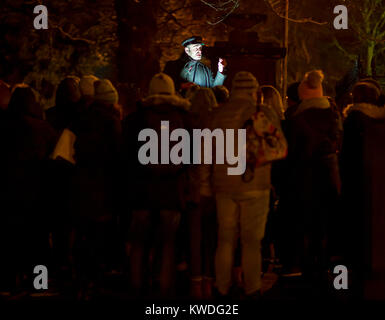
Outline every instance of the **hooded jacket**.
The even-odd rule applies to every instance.
[[[57,89],[56,95],[55,106],[47,110],[46,113],[47,120],[59,134],[74,120],[75,116],[79,113],[81,104],[80,102],[81,96],[77,78],[69,77],[63,80],[59,85]]]
[[[285,185],[281,203],[285,206],[288,212],[296,212],[299,219],[296,223],[304,223],[307,228],[314,227],[313,219],[326,219],[326,214],[333,214],[332,208],[336,208],[336,202],[339,196],[341,187],[338,158],[338,153],[340,148],[343,130],[341,117],[331,100],[326,97],[317,97],[302,101],[295,112],[286,124],[286,136],[288,143],[287,174],[283,183]],[[325,225],[319,221],[318,228],[323,229]]]
[[[28,217],[33,212],[43,213],[43,186],[45,185],[46,171],[46,165],[49,155],[52,151],[56,141],[56,134],[50,125],[42,119],[43,112],[41,107],[33,90],[30,87],[22,86],[15,89],[11,98],[8,110],[5,111],[4,118],[0,125],[0,147],[2,155],[0,161],[0,174],[2,185],[5,189],[0,192],[1,196],[4,197],[3,205],[7,208],[12,208],[12,217],[14,218],[23,216]]]
[[[135,209],[161,209],[180,210],[183,205],[186,183],[184,171],[180,171],[164,176],[155,176],[148,165],[141,164],[138,159],[138,153],[140,148],[144,142],[138,141],[139,132],[143,129],[148,128],[148,119],[154,114],[162,118],[162,121],[170,120],[170,124],[175,118],[183,122],[183,127],[189,131],[190,126],[188,116],[190,102],[175,95],[159,94],[153,94],[142,100],[137,111],[129,115],[123,122],[124,159],[125,169],[124,174],[126,178],[126,182],[125,191],[130,199],[130,205]],[[160,148],[160,136],[159,141],[158,148]]]
[[[341,144],[343,128],[341,116],[337,110],[332,100],[327,97],[318,97],[304,100],[300,103],[287,124],[287,131],[289,147],[289,157],[296,161],[306,162],[332,154],[336,154]]]
[[[269,190],[271,186],[271,164],[269,163],[255,169],[253,179],[248,182],[244,182],[241,175],[228,175],[227,170],[229,166],[226,164],[215,164],[215,157],[212,165],[202,165],[201,182],[201,195],[210,196],[212,192],[229,194],[232,193],[241,193],[259,190]],[[211,126],[212,130],[219,128],[224,130],[229,129],[241,129],[252,114],[256,112],[256,103],[249,97],[241,95],[233,95],[228,102],[218,109],[214,116]],[[279,119],[275,112],[267,106],[262,106],[262,109],[271,122],[279,126]],[[236,132],[235,135],[235,145],[234,150],[238,150],[238,140]],[[212,149],[215,150],[215,145]]]
[[[385,109],[368,103],[359,103],[354,105],[349,109],[347,117],[344,122],[344,137],[341,155],[342,193],[343,197],[344,211],[345,232],[349,247],[355,249],[350,252],[350,257],[356,257],[357,263],[362,263],[361,270],[372,271],[381,271],[384,275],[385,265],[384,251],[385,235],[383,228],[385,221],[385,207],[383,203],[385,195],[385,171],[383,167],[385,160],[384,142],[385,138]],[[373,282],[378,280],[373,277]]]
[[[81,113],[71,124],[68,129],[75,136],[74,143],[74,159],[76,162],[72,179],[71,202],[73,206],[72,211],[78,221],[82,222],[90,220],[95,221],[101,221],[111,219],[114,213],[116,213],[119,197],[121,161],[121,125],[118,111],[112,105],[96,101],[86,110]]]

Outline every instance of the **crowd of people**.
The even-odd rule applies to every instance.
[[[381,143],[385,138],[385,111],[381,87],[374,79],[363,79],[356,83],[351,91],[351,104],[342,106],[336,104],[332,98],[324,96],[322,83],[325,75],[318,69],[305,74],[302,81],[289,85],[286,104],[273,86],[261,86],[251,72],[241,71],[235,75],[230,90],[223,86],[208,88],[191,85],[181,93],[176,91],[173,80],[164,73],[156,74],[149,84],[148,96],[136,103],[135,111],[125,116],[120,105],[118,92],[109,80],[89,76],[64,78],[56,90],[56,105],[46,110],[40,105],[38,93],[26,84],[9,85],[0,81],[0,204],[1,289],[14,293],[32,287],[34,265],[46,265],[49,271],[50,281],[56,280],[58,288],[65,280],[72,283],[77,299],[90,299],[103,287],[103,276],[117,270],[127,276],[127,289],[133,297],[174,297],[177,290],[177,274],[182,271],[189,276],[188,296],[198,299],[233,297],[236,292],[246,299],[257,299],[261,297],[263,258],[280,263],[279,273],[283,276],[297,273],[316,285],[328,282],[328,273],[335,264],[345,264],[353,274],[353,286],[358,295],[362,295],[364,280],[372,265],[373,258],[381,248],[375,242],[374,235],[382,225],[372,221],[383,221],[380,215],[384,193],[383,160],[385,156]],[[197,129],[241,129],[258,108],[275,127],[282,131],[288,146],[287,158],[253,168],[247,180],[244,175],[227,175],[228,164],[140,164],[137,153],[144,143],[137,138],[142,129],[151,128],[160,134],[162,121],[169,121],[170,133],[174,128]],[[169,141],[170,150],[178,141]]]

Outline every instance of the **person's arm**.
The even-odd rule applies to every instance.
[[[226,75],[225,75],[218,71],[212,85],[212,87],[223,85],[226,78]]]
[[[223,85],[226,78],[225,72],[225,68],[227,65],[227,63],[225,59],[219,58],[218,63],[218,71],[214,80],[212,84],[212,87],[216,86]]]

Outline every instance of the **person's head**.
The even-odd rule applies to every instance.
[[[147,97],[141,100],[141,106],[150,106],[164,104],[180,107],[185,110],[189,110],[191,104],[189,100],[181,97],[175,90],[175,86],[173,81],[171,77],[164,73],[159,73],[154,75],[149,84],[149,89]]]
[[[208,88],[201,88],[196,91],[191,100],[191,111],[197,113],[201,113],[209,111],[212,111],[212,109],[217,107],[218,105],[217,101],[213,92],[212,89]]]
[[[38,96],[35,90],[25,84],[17,84],[13,89],[8,108],[11,113],[20,115],[24,115],[39,119],[43,119],[43,109],[38,100]]]
[[[218,104],[222,104],[227,102],[229,98],[229,91],[225,86],[221,85],[222,86],[216,86],[212,88],[213,91],[217,100]]]
[[[94,101],[98,103],[115,106],[118,103],[119,97],[118,93],[116,89],[108,79],[101,79],[94,82],[95,95],[94,96]]]
[[[194,83],[188,83],[190,84],[185,90],[185,94],[183,96],[190,101],[191,101],[196,92],[201,88],[200,86]]]
[[[95,93],[94,83],[98,80],[100,80],[98,78],[92,75],[86,75],[82,77],[79,82],[79,86],[80,92],[83,97],[94,97]]]
[[[298,89],[300,84],[300,82],[295,82],[291,84],[290,84],[287,89],[286,94],[287,107],[289,108],[296,105],[301,101],[299,97]]]
[[[298,88],[298,92],[300,100],[304,100],[323,97],[323,89],[322,84],[324,77],[324,73],[320,70],[314,70],[306,73]]]
[[[68,107],[68,104],[72,104],[77,102],[80,100],[81,96],[80,88],[79,87],[79,83],[80,79],[76,77],[72,76],[69,76],[62,80],[58,86],[56,93],[56,106],[59,106]]]
[[[230,97],[231,98],[242,96],[251,99],[255,103],[257,103],[258,97],[257,93],[259,88],[259,84],[256,78],[250,72],[244,71],[239,71],[234,77],[232,83],[232,87]]]
[[[9,85],[7,84],[1,80],[0,81],[0,110],[4,110],[7,109],[11,96],[11,91]]]
[[[352,91],[353,103],[366,103],[376,105],[381,94],[381,92],[379,88],[374,84],[369,82],[364,81],[360,81],[354,85]]]
[[[201,60],[202,56],[202,45],[198,44],[189,44],[185,49],[186,54],[194,60]]]
[[[155,75],[154,75],[150,82],[149,87],[149,96],[158,95],[175,95],[175,86],[173,81],[171,77],[164,73],[159,73]]]
[[[202,38],[198,36],[193,36],[183,41],[182,44],[185,48],[185,52],[191,59],[196,60],[201,60],[202,56],[202,46],[204,45],[202,42]]]
[[[260,88],[262,95],[262,103],[263,103],[271,107],[276,113],[280,119],[284,119],[284,110],[281,96],[277,89],[272,86],[268,85],[265,85]]]

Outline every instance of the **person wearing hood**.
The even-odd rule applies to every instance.
[[[191,277],[190,292],[192,297],[198,299],[209,299],[212,295],[212,288],[214,281],[214,259],[216,244],[216,219],[215,198],[201,196],[199,190],[200,181],[206,177],[200,176],[206,172],[202,169],[202,165],[189,166],[189,200],[187,205],[190,246],[190,257]],[[190,112],[194,129],[201,129],[210,128],[213,116],[218,105],[212,89],[208,88],[199,88],[191,98],[191,107]]]
[[[165,68],[165,73],[169,74],[174,80],[177,85],[177,90],[186,83],[194,83],[202,87],[211,88],[218,85],[223,85],[226,75],[224,74],[226,65],[226,61],[220,57],[218,61],[218,72],[214,78],[213,73],[209,67],[202,63],[202,48],[204,44],[200,36],[193,36],[181,42],[184,49],[184,54],[176,61],[170,62]]]
[[[163,73],[157,73],[150,82],[148,96],[142,100],[140,108],[135,112],[127,117],[124,122],[124,146],[127,186],[126,191],[130,197],[130,201],[128,205],[132,210],[132,217],[130,239],[132,244],[130,262],[131,283],[134,291],[138,294],[143,294],[145,289],[144,280],[145,272],[148,268],[147,264],[143,266],[144,261],[148,261],[147,250],[154,243],[150,240],[157,240],[161,254],[161,260],[159,264],[155,263],[159,268],[159,286],[163,296],[172,294],[174,276],[175,272],[175,239],[181,212],[184,208],[184,190],[186,186],[186,166],[182,164],[155,164],[151,163],[144,165],[139,162],[138,155],[143,142],[138,141],[139,132],[144,129],[152,129],[161,137],[160,130],[164,129],[160,121],[169,121],[169,133],[178,128],[184,128],[189,130],[188,110],[190,106],[190,102],[176,95],[173,80],[167,75]],[[151,235],[153,228],[159,231],[158,238],[152,239]],[[171,141],[169,149],[176,143]],[[157,156],[162,152],[156,151]],[[162,147],[158,145],[158,150]]]
[[[56,92],[56,102],[55,106],[51,108],[46,111],[46,119],[54,128],[60,134],[73,120],[78,113],[80,108],[79,103],[80,98],[81,100],[81,94],[79,84],[80,79],[73,76],[69,76],[60,82]]]
[[[7,275],[8,280],[16,280],[11,276],[18,272],[19,280],[23,283],[23,274],[29,275],[32,267],[38,264],[44,264],[48,263],[46,259],[48,246],[48,228],[47,221],[49,217],[45,204],[44,197],[46,182],[46,173],[45,168],[48,158],[54,147],[56,140],[55,130],[43,119],[43,110],[38,101],[37,93],[27,85],[22,84],[14,86],[8,108],[5,112],[6,121],[2,122],[0,126],[0,147],[2,151],[0,162],[1,190],[1,204],[3,209],[1,216],[1,237],[6,236],[0,240],[1,246],[6,245],[3,257],[4,266],[10,269],[1,275]],[[15,289],[15,282],[12,287]]]
[[[377,290],[373,291],[376,299],[384,299],[384,284],[380,281],[381,273],[384,278],[384,254],[385,250],[384,245],[385,241],[383,229],[385,222],[385,215],[383,201],[385,194],[385,172],[383,166],[385,162],[385,155],[383,144],[385,137],[385,108],[378,103],[381,96],[380,86],[374,81],[361,80],[352,87],[353,104],[347,111],[347,116],[344,122],[344,136],[341,154],[342,195],[343,199],[344,217],[343,239],[345,239],[345,245],[349,265],[353,270],[353,277],[352,287],[357,297],[363,298],[365,285],[370,285],[371,281],[376,283]]]
[[[120,118],[120,114],[116,108],[118,101],[118,92],[109,80],[104,79],[94,82],[95,89],[94,102],[86,109],[82,111],[64,131],[55,149],[53,157],[61,156],[74,165],[74,170],[71,180],[70,200],[72,219],[75,231],[74,255],[81,287],[78,292],[79,299],[86,299],[91,298],[92,292],[91,288],[98,289],[98,282],[101,276],[102,266],[111,267],[111,253],[114,249],[113,244],[116,217],[118,213],[118,207],[120,199],[121,151],[122,134]],[[65,141],[72,143],[71,152],[66,154]]]
[[[200,190],[201,196],[210,197],[215,195],[216,201],[218,230],[217,245],[215,260],[216,287],[221,296],[228,296],[232,281],[232,270],[234,263],[234,254],[236,247],[238,234],[240,234],[241,242],[242,267],[244,275],[244,290],[247,298],[258,299],[261,294],[261,273],[262,269],[261,246],[261,241],[264,236],[266,220],[269,209],[269,203],[271,182],[270,178],[271,168],[270,162],[253,170],[253,176],[249,181],[245,181],[243,175],[228,175],[229,164],[223,164],[203,165],[203,169],[207,172],[201,182]],[[255,77],[250,72],[242,71],[237,73],[234,77],[229,101],[221,107],[215,115],[211,125],[211,129],[241,129],[257,110],[257,95],[259,84]],[[270,113],[265,106],[260,106],[268,118]],[[235,151],[238,148],[235,137]]]
[[[70,200],[71,178],[74,172],[74,166],[63,153],[61,156],[52,156],[47,168],[50,172],[50,183],[51,187],[46,194],[47,201],[51,207],[55,209],[56,214],[52,216],[53,223],[52,240],[56,249],[54,252],[54,272],[58,272],[57,274],[60,279],[61,275],[61,266],[69,267],[71,259],[69,245],[69,239],[73,225],[70,218]],[[68,76],[60,82],[56,91],[55,106],[45,111],[46,119],[55,130],[59,138],[60,145],[63,145],[63,132],[68,133],[65,129],[72,123],[79,112],[81,95],[79,87],[79,78],[72,76]],[[73,150],[71,138],[67,145],[69,150]],[[67,137],[64,133],[64,137]]]
[[[289,146],[288,163],[289,177],[286,185],[290,191],[290,197],[289,212],[294,213],[292,223],[288,226],[289,240],[297,239],[298,244],[293,247],[304,248],[299,253],[299,263],[304,275],[311,280],[315,277],[325,276],[328,260],[326,252],[328,236],[330,231],[331,219],[338,218],[337,206],[340,193],[340,180],[338,159],[342,138],[342,122],[340,113],[330,99],[324,96],[322,84],[324,76],[321,70],[314,70],[306,73],[298,88],[299,97],[301,101],[288,120],[286,134]]]
[[[81,78],[80,79],[79,84],[79,88],[81,95],[80,104],[83,109],[87,108],[93,103],[95,94],[95,90],[94,83],[99,80],[98,78],[93,75],[86,75]]]

